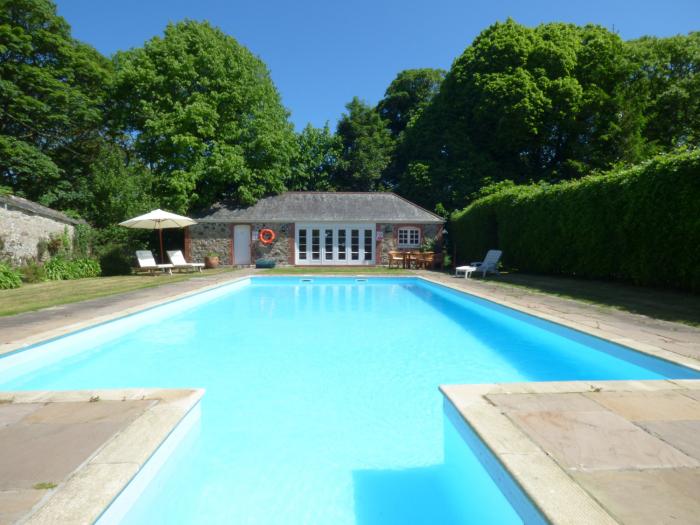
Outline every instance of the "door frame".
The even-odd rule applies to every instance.
[[[329,222],[294,223],[294,264],[298,266],[376,266],[376,254],[377,250],[376,235],[376,222],[363,222],[347,223]],[[307,257],[312,253],[312,230],[319,230],[319,259],[315,260]],[[358,241],[358,251],[360,256],[359,260],[352,260],[351,241],[351,232],[355,229],[359,230]],[[306,230],[307,259],[300,259],[299,240],[299,234],[301,230]],[[340,260],[338,246],[339,230],[345,230],[345,250],[346,256],[344,260]],[[332,251],[333,255],[330,260],[326,258],[326,249],[325,236],[327,230],[332,230]],[[370,231],[371,239],[370,245],[371,249],[370,258],[364,258],[365,240],[365,231]]]
[[[231,241],[232,245],[231,254],[232,266],[238,266],[239,264],[236,260],[236,239],[235,235],[236,227],[247,227],[248,229],[247,239],[248,247],[248,256],[249,260],[247,264],[250,265],[252,262],[253,257],[252,256],[252,224],[242,223],[234,223],[232,225],[231,232],[232,236]]]

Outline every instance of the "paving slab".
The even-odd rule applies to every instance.
[[[676,390],[667,392],[603,392],[586,394],[587,397],[631,421],[637,422],[642,421],[667,421],[700,419],[700,402],[693,399]]]
[[[501,409],[507,412],[540,412],[563,411],[573,412],[576,411],[602,411],[604,409],[590,399],[579,393],[570,393],[552,394],[545,396],[538,394],[531,393],[529,394],[497,394],[487,395],[486,397]]]
[[[75,470],[102,445],[119,431],[142,414],[151,405],[152,401],[101,401],[92,403],[50,403],[31,413],[13,424],[0,429],[0,473],[0,490],[19,489],[29,489],[40,483],[59,483]],[[0,412],[13,407],[0,405]]]
[[[619,471],[577,472],[573,474],[574,478],[600,502],[618,522],[630,525],[666,524],[700,524],[699,506],[700,498],[700,469],[653,469],[639,471]]]
[[[572,470],[591,470],[634,469],[668,467],[691,467],[700,466],[697,461],[648,433],[623,417],[608,411],[577,412],[561,411],[551,412],[514,412],[511,417],[525,432],[563,467]]]
[[[92,523],[123,489],[204,393],[200,390],[121,389],[113,390],[50,392],[0,392],[0,524],[20,522],[24,524]]]
[[[647,431],[688,455],[700,461],[700,421],[699,419],[684,421],[645,421],[637,424]]]
[[[639,524],[700,524],[700,416],[695,405],[700,388],[700,380],[651,381],[613,381],[478,385],[447,385],[440,388],[448,400],[473,428],[552,524],[583,525],[606,523]]]

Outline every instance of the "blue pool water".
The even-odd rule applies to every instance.
[[[378,524],[518,523],[523,522],[444,414],[439,384],[596,379],[648,379],[700,377],[697,373],[418,279],[366,279],[315,278],[309,283],[297,278],[255,278],[81,332],[0,360],[0,389],[71,389],[131,387],[205,387],[200,422],[128,515],[125,523]],[[12,367],[10,359],[26,361]]]

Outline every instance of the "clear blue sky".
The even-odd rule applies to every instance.
[[[308,122],[321,127],[327,120],[333,128],[348,101],[355,95],[373,104],[381,98],[387,86],[399,71],[409,68],[438,67],[449,69],[452,62],[471,42],[479,32],[494,22],[510,17],[528,26],[551,21],[599,24],[616,30],[625,39],[647,35],[668,36],[700,29],[700,0],[424,0],[359,1],[308,0],[57,0],[59,13],[72,25],[74,36],[92,45],[106,55],[140,45],[149,38],[161,34],[167,22],[185,19],[207,20],[235,38],[266,62],[297,130]]]

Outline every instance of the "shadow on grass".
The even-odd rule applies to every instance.
[[[696,326],[700,326],[700,296],[691,293],[665,289],[641,287],[628,284],[553,276],[516,273],[504,273],[496,277],[489,276],[488,281],[497,282],[610,307],[648,316],[654,318]]]

